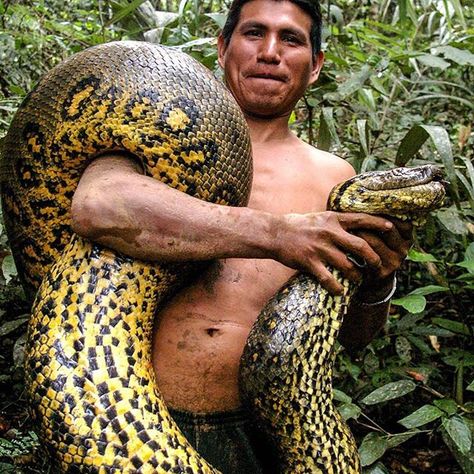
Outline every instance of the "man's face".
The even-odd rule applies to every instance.
[[[226,48],[222,37],[219,37],[219,63],[224,70],[226,82],[243,111],[249,116],[266,117],[276,117],[289,115],[309,84],[317,80],[323,61],[322,53],[313,57],[310,37],[311,17],[297,6],[289,1],[259,0],[251,0],[241,8],[240,19]]]

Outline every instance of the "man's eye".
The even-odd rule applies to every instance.
[[[249,30],[244,33],[247,36],[259,37],[261,36],[261,32],[258,30]]]
[[[294,44],[298,44],[302,42],[295,36],[293,35],[284,35],[282,39],[283,39],[283,41]]]

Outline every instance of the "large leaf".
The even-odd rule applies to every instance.
[[[436,216],[446,229],[452,233],[458,235],[468,235],[469,231],[467,224],[462,215],[455,206],[454,206],[436,211]]]
[[[409,312],[414,314],[421,313],[425,309],[426,305],[426,298],[422,295],[410,294],[403,297],[392,300],[392,304],[403,307]]]
[[[359,454],[362,467],[363,466],[367,466],[373,463],[383,456],[387,448],[387,441],[382,435],[372,432],[365,436],[359,448]]]
[[[472,436],[471,432],[469,428],[461,416],[454,416],[450,418],[443,420],[443,427],[446,431],[449,436],[458,448],[462,454],[466,454],[470,451],[472,443]]]
[[[7,283],[15,276],[17,275],[17,271],[14,260],[12,255],[7,255],[3,260],[1,269],[6,282]]]
[[[336,124],[333,115],[333,107],[324,107],[321,109],[320,120],[320,125],[318,139],[318,148],[323,150],[328,151],[333,145],[340,146],[340,141],[336,129]]]
[[[139,6],[147,0],[133,0],[131,3],[125,2],[122,4],[120,4],[120,8],[113,16],[110,20],[106,22],[104,26],[107,27],[113,25],[138,9]]]
[[[435,257],[432,255],[428,253],[418,251],[414,249],[410,249],[408,253],[407,260],[413,261],[416,262],[438,262],[439,260]]]
[[[432,321],[433,323],[450,331],[455,333],[464,335],[468,336],[472,336],[473,333],[472,328],[470,328],[465,324],[461,322],[443,318],[433,318]]]
[[[424,405],[409,415],[399,420],[398,422],[408,429],[415,428],[424,425],[433,421],[443,416],[444,412],[432,405]]]
[[[389,449],[398,446],[419,433],[419,430],[412,430],[407,432],[390,435],[387,440],[387,445]]]
[[[428,138],[430,138],[444,165],[447,176],[454,194],[459,200],[457,181],[457,176],[455,170],[451,145],[448,133],[444,128],[439,126],[419,125],[415,125],[409,131],[402,140],[398,149],[395,164],[398,166],[405,166],[411,158],[417,153]]]
[[[444,46],[436,47],[435,52],[438,54],[443,54],[445,58],[453,61],[458,64],[463,65],[474,66],[474,54],[469,51],[470,50],[464,49],[460,49],[448,45]]]
[[[399,380],[401,381],[392,382],[385,385],[375,390],[361,400],[361,403],[368,405],[372,405],[388,401],[394,399],[399,398],[415,390],[416,386],[414,382],[407,380]]]

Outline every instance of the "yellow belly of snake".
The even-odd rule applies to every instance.
[[[191,264],[165,265],[137,261],[81,239],[70,231],[70,203],[81,174],[92,158],[110,151],[122,151],[142,162],[145,173],[195,197],[227,205],[246,205],[251,183],[250,141],[244,118],[228,92],[205,69],[183,53],[147,43],[122,42],[103,45],[79,53],[50,72],[28,96],[15,117],[3,147],[2,172],[2,201],[5,221],[17,266],[27,292],[37,294],[28,331],[26,381],[31,411],[38,422],[40,438],[63,473],[209,473],[218,472],[193,449],[170,416],[156,386],[150,355],[153,318],[163,301],[174,293],[197,268]],[[242,365],[243,395],[255,408],[264,430],[275,440],[282,472],[358,473],[360,469],[352,437],[332,407],[330,378],[334,342],[353,289],[346,281],[347,296],[331,299],[310,277],[300,276],[281,291],[262,313],[251,336]],[[288,346],[279,345],[286,327]],[[431,197],[429,207],[440,199]],[[345,190],[334,195],[354,194]],[[293,403],[286,406],[289,392]],[[276,365],[287,365],[286,373]],[[266,381],[261,371],[270,375]]]

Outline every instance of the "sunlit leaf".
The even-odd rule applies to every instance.
[[[360,460],[362,466],[367,466],[373,463],[383,456],[387,448],[387,441],[382,435],[372,432],[365,436],[359,448],[359,452]]]
[[[147,0],[134,0],[130,3],[126,2],[113,16],[110,20],[105,23],[106,28],[107,27],[116,23],[135,11],[140,5]]]
[[[450,63],[437,56],[426,54],[428,55],[424,55],[417,57],[417,60],[427,66],[437,68],[444,70],[450,66]]]
[[[454,442],[459,449],[462,454],[467,454],[471,448],[472,440],[472,436],[471,432],[469,428],[464,421],[462,417],[458,416],[454,416],[443,420],[443,426],[447,433]]]
[[[465,65],[474,66],[474,54],[469,51],[470,50],[465,49],[461,49],[446,45],[447,46],[442,46],[435,48],[436,53],[440,53],[444,55],[444,57],[453,61],[461,65]]]
[[[397,421],[406,428],[409,429],[418,427],[424,425],[433,421],[443,416],[444,412],[432,405],[424,405],[409,415]]]
[[[340,414],[344,420],[353,419],[357,419],[361,412],[361,408],[356,405],[352,403],[344,403],[338,407],[338,410]]]
[[[419,433],[419,431],[417,430],[410,430],[412,431],[402,433],[398,433],[394,435],[389,436],[387,439],[387,447],[390,449],[394,447],[398,446],[411,438]]]
[[[393,305],[401,306],[411,313],[420,313],[425,309],[426,305],[426,300],[424,296],[415,294],[410,294],[403,297],[391,300]]]
[[[410,249],[408,253],[407,260],[413,261],[416,262],[438,262],[439,260],[435,257],[432,255],[428,253],[418,251],[414,249]]]
[[[6,282],[7,283],[15,276],[17,275],[17,271],[14,260],[12,255],[8,255],[3,259],[2,266],[2,272]]]
[[[361,400],[361,403],[368,405],[372,405],[388,401],[394,399],[399,398],[415,390],[416,386],[414,382],[407,380],[399,380],[401,381],[391,382],[375,390]]]

